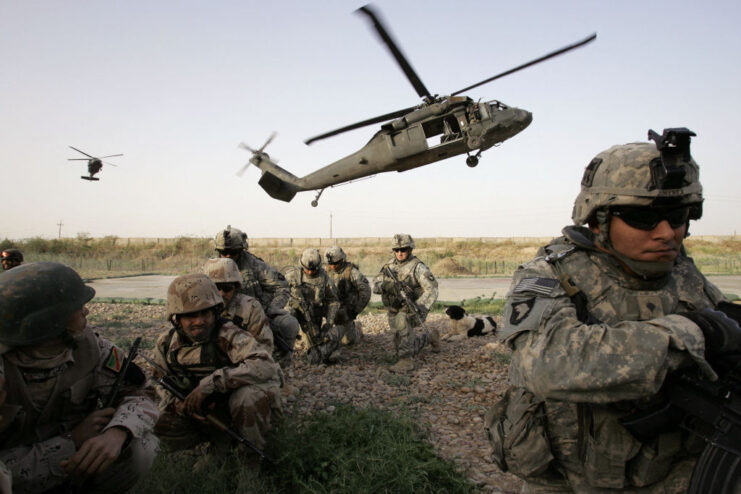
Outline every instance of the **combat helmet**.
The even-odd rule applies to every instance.
[[[237,283],[241,285],[242,281],[242,276],[235,261],[229,258],[213,258],[206,261],[203,268],[203,272],[215,283]]]
[[[340,263],[346,260],[346,255],[342,248],[336,245],[328,248],[325,252],[325,256],[327,263],[331,264]]]
[[[215,237],[215,250],[236,250],[248,249],[247,234],[238,229],[232,227],[229,224],[225,229],[218,232]]]
[[[95,290],[85,284],[78,274],[71,268],[60,263],[48,262],[37,262],[19,266],[0,275],[0,343],[11,346],[20,346],[31,345],[51,339],[62,334],[66,331],[68,321],[74,312],[82,308],[95,294]]]
[[[614,146],[598,154],[585,169],[581,184],[581,191],[574,204],[572,219],[577,226],[596,219],[595,214],[599,211],[621,206],[691,206],[689,219],[699,219],[702,214],[702,189],[699,179],[699,167],[690,154],[690,137],[697,135],[685,128],[664,129],[662,136],[649,130],[649,138],[656,143],[636,143]]]
[[[397,249],[415,249],[415,244],[410,234],[395,234],[392,240],[392,250]]]
[[[309,270],[314,270],[318,269],[322,265],[321,256],[318,249],[313,248],[309,248],[304,250],[301,256],[300,261],[301,266]]]
[[[173,316],[178,315],[187,314],[211,308],[216,308],[217,314],[223,307],[224,302],[214,282],[205,274],[197,273],[176,277],[168,287],[167,298],[167,319],[173,322]]]

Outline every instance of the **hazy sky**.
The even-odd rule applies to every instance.
[[[299,193],[290,204],[273,200],[256,184],[261,172],[252,166],[240,179],[234,174],[250,157],[236,145],[241,141],[258,148],[274,130],[279,134],[266,151],[299,177],[359,149],[378,128],[373,126],[305,147],[303,139],[341,126],[419,103],[419,98],[363,16],[352,13],[363,1],[54,0],[4,0],[0,5],[0,168],[4,180],[0,238],[56,237],[61,219],[63,237],[85,232],[95,236],[209,236],[230,223],[254,237],[328,237],[331,213],[334,236],[389,236],[401,230],[417,236],[553,236],[568,222],[584,167],[596,153],[614,144],[645,140],[648,128],[687,126],[698,134],[691,144],[705,189],[705,216],[690,229],[697,234],[741,233],[739,139],[738,117],[741,113],[741,4],[737,2],[653,1],[378,1],[374,4],[426,86],[434,93],[447,94],[598,32],[598,39],[588,46],[466,93],[474,99],[495,100],[533,112],[533,123],[523,133],[484,153],[477,168],[467,168],[464,155],[404,173],[386,173],[364,181],[325,190],[318,208],[310,207],[314,192]],[[69,145],[95,155],[125,153],[101,172],[99,183],[79,180],[86,167]]]

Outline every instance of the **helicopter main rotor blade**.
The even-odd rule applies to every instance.
[[[459,90],[450,94],[453,96],[477,87],[505,76],[552,58],[589,43],[596,39],[597,34],[594,33],[583,40],[567,46],[531,61],[477,83]]]
[[[84,155],[89,157],[90,158],[95,159],[96,157],[90,155],[72,146],[68,146],[72,149]]]
[[[99,157],[99,159],[103,159],[112,157],[116,157],[125,156],[122,154],[113,154],[115,155],[111,155]]]
[[[376,117],[339,128],[334,130],[308,139],[304,142],[308,145],[316,141],[359,128],[377,123],[383,122],[406,115],[418,107],[415,106]]]
[[[89,159],[87,158],[71,158],[67,160],[74,160],[89,161]]]
[[[118,165],[108,162],[101,162],[104,163],[106,165],[112,166],[114,167],[118,167]]]
[[[357,12],[361,12],[367,15],[371,20],[382,41],[386,44],[392,54],[419,96],[431,99],[433,98],[423,83],[399,48],[369,5],[366,5],[357,9]]]

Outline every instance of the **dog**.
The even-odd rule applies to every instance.
[[[449,340],[456,340],[460,339],[465,335],[469,337],[490,335],[495,333],[497,329],[497,325],[493,317],[489,316],[481,316],[475,317],[467,314],[464,308],[456,305],[446,307],[445,313],[450,319],[451,331],[445,335],[444,339]]]

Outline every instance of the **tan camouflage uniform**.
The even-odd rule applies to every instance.
[[[369,281],[360,271],[357,266],[345,260],[337,271],[329,269],[327,273],[337,289],[338,297],[341,305],[338,313],[337,322],[341,329],[343,341],[350,345],[358,342],[362,335],[356,325],[356,317],[367,305],[370,300],[371,292]]]
[[[388,322],[393,334],[396,353],[399,358],[407,358],[416,356],[431,340],[426,330],[415,336],[415,327],[423,325],[425,319],[438,295],[438,283],[431,271],[423,262],[410,253],[408,258],[400,263],[396,258],[386,263],[374,280],[373,292],[382,295],[382,301],[388,312]],[[421,311],[422,315],[421,321],[416,315],[412,314],[397,292],[393,280],[383,272],[387,265],[400,282],[411,288],[414,294],[414,302]]]
[[[279,271],[245,249],[241,253],[237,263],[243,278],[240,292],[259,300],[265,313],[268,317],[273,333],[278,335],[286,345],[292,349],[299,331],[299,325],[296,319],[284,309],[290,297],[288,284],[284,276]]]
[[[680,254],[673,269],[661,279],[644,280],[628,275],[614,257],[594,249],[592,232],[582,227],[566,227],[562,237],[540,251],[538,257],[517,269],[508,295],[500,338],[514,350],[510,367],[510,403],[504,422],[487,424],[492,433],[503,426],[513,442],[503,445],[509,454],[506,467],[529,481],[523,492],[685,492],[697,452],[688,434],[678,429],[658,436],[651,444],[638,442],[617,420],[660,399],[657,394],[668,372],[694,364],[710,375],[715,375],[704,359],[704,333],[691,321],[674,313],[713,307],[725,297],[697,269],[690,258]],[[590,319],[583,323],[577,316],[578,305],[568,296],[558,279],[563,272],[584,295]],[[545,429],[534,426],[541,409],[545,418]],[[495,458],[502,450],[495,443]],[[535,406],[544,400],[542,409]]]
[[[0,461],[0,494],[12,494],[12,475],[9,469]]]
[[[203,393],[216,398],[216,409],[214,413],[235,428],[237,432],[260,448],[264,448],[266,442],[265,435],[270,431],[274,417],[282,414],[280,388],[282,380],[281,370],[271,357],[270,352],[249,333],[227,321],[214,330],[215,335],[208,341],[200,344],[190,344],[174,329],[161,335],[156,342],[155,361],[175,375],[188,378],[194,388],[197,384]],[[175,400],[165,389],[157,388],[161,397],[160,408],[163,412],[155,430],[164,443],[174,449],[187,449],[209,440],[220,446],[231,443],[219,431],[192,418],[177,414],[174,409]]]
[[[287,269],[286,278],[290,287],[290,299],[285,307],[299,322],[304,333],[308,335],[310,347],[307,353],[310,363],[317,364],[326,361],[333,352],[339,348],[342,336],[339,327],[335,325],[340,305],[335,286],[324,269],[319,267],[313,276],[306,275],[300,266]],[[319,335],[309,335],[310,330],[307,318],[302,309],[300,301],[302,297],[308,305],[314,325],[319,331]],[[322,324],[323,319],[327,322]]]
[[[7,399],[2,411],[2,422],[0,459],[12,472],[13,490],[16,494],[44,492],[67,481],[68,477],[61,467],[60,462],[72,456],[76,450],[75,444],[68,434],[96,408],[97,401],[106,397],[117,376],[116,372],[106,365],[110,360],[114,346],[108,341],[95,335],[88,327],[75,339],[77,346],[64,363],[52,368],[35,368],[29,365],[30,361],[14,350],[5,353],[0,361],[6,381]],[[153,399],[153,389],[147,385],[135,386],[124,383],[119,390],[120,398],[113,416],[102,432],[113,427],[125,428],[131,435],[131,440],[114,464],[106,471],[90,478],[84,485],[86,493],[114,493],[127,491],[148,471],[158,450],[158,439],[151,433],[159,414]],[[117,349],[119,358],[126,353]]]
[[[252,297],[239,293],[235,293],[227,307],[222,311],[221,316],[231,321],[240,327],[248,331],[259,343],[265,345],[272,353],[274,341],[272,331],[268,320],[258,300]]]

